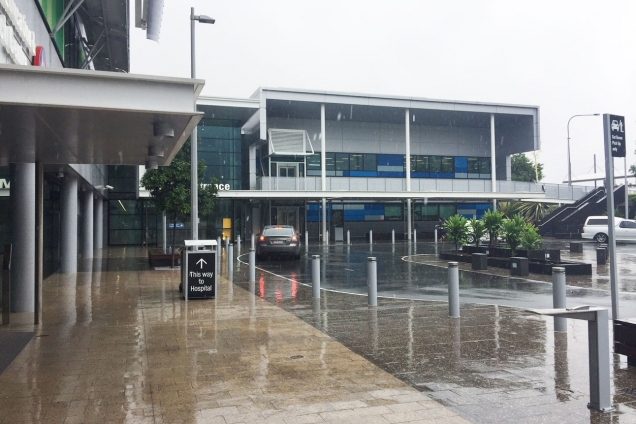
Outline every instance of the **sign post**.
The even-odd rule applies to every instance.
[[[626,157],[625,118],[622,116],[603,114],[605,150],[605,160],[606,176],[605,187],[607,203],[608,227],[608,241],[610,268],[610,286],[612,306],[612,320],[619,319],[618,288],[616,261],[616,248],[615,231],[614,208],[614,172],[613,168],[614,157]]]
[[[217,289],[217,244],[216,240],[185,240],[185,249],[182,260],[183,268],[182,275],[185,298],[185,300],[198,299],[208,299],[215,298]]]

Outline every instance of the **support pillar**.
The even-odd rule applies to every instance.
[[[93,211],[94,213],[93,204],[93,194],[91,190],[81,192],[81,205],[82,209],[81,222],[81,226],[82,247],[81,254],[83,259],[88,259],[93,257],[93,246],[94,242],[93,233],[93,218],[94,220]]]
[[[496,160],[495,137],[495,118],[494,114],[490,114],[490,129],[491,137],[490,141],[491,153],[491,182],[492,186],[491,189],[492,193],[497,193],[496,176]],[[493,211],[497,211],[497,202],[494,197],[492,200],[493,207]]]
[[[412,226],[411,203],[411,199],[407,199],[407,240],[410,242],[412,238]]]
[[[410,138],[410,110],[406,108],[405,113],[405,159],[406,191],[409,192],[411,191],[411,169]],[[411,204],[411,199],[407,199],[407,240],[410,241],[411,239],[412,227]]]
[[[93,203],[93,224],[94,228],[93,247],[95,249],[100,249],[104,247],[103,238],[103,206],[104,202],[102,198],[98,196]]]
[[[77,273],[77,235],[78,225],[77,216],[78,204],[77,197],[78,181],[75,175],[71,174],[67,174],[62,183],[60,198],[61,204],[60,253],[60,273],[64,274]]]
[[[10,202],[11,224],[12,259],[11,270],[11,312],[33,312],[35,303],[35,251],[36,231],[35,224],[36,220],[35,213],[36,208],[35,199],[36,177],[35,164],[31,163],[10,164]]]

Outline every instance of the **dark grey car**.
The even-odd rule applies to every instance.
[[[256,238],[256,255],[258,259],[263,259],[266,257],[274,255],[285,255],[290,256],[296,259],[300,259],[300,238],[292,226],[278,225],[276,226],[265,226],[262,233]]]

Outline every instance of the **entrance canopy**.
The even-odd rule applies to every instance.
[[[0,65],[0,165],[16,162],[22,163],[67,164],[111,164],[144,165],[149,159],[160,165],[168,165],[204,114],[195,110],[195,101],[204,85],[203,80],[145,76],[121,73],[7,65]]]

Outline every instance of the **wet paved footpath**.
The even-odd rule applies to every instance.
[[[0,423],[259,423],[282,424],[307,423],[462,423],[466,421],[449,408],[378,367],[332,337],[276,305],[276,287],[287,281],[276,278],[263,277],[262,288],[269,302],[221,278],[216,300],[184,302],[178,291],[179,271],[149,271],[143,249],[112,248],[102,252],[105,256],[83,264],[83,272],[69,275],[53,275],[44,281],[44,325],[34,329],[29,314],[13,314],[11,326],[0,328],[0,332],[35,332],[35,336],[0,376]],[[300,287],[293,301],[299,306],[305,290]],[[235,273],[235,283],[245,282],[242,268]]]
[[[448,305],[441,301],[446,296],[444,264],[432,258],[434,246],[374,245],[371,253],[368,245],[311,248],[309,254],[322,254],[322,275],[327,275],[324,286],[338,291],[323,290],[319,303],[311,299],[309,264],[309,257],[296,261],[260,261],[255,285],[245,284],[247,267],[241,263],[234,275],[234,283],[304,320],[378,366],[472,422],[619,423],[636,422],[636,368],[627,369],[626,357],[612,355],[612,400],[616,408],[614,412],[604,414],[588,410],[586,406],[589,400],[587,325],[584,321],[568,320],[568,333],[553,333],[553,319],[525,313],[522,308],[491,305],[502,299],[519,306],[551,307],[551,287],[540,276],[534,280],[512,279],[496,271],[491,274],[461,273],[461,320],[448,318]],[[593,277],[568,278],[568,304],[599,304],[606,300],[606,268],[595,266]],[[378,292],[387,296],[379,298],[377,308],[368,308],[365,293],[366,256],[378,257]],[[620,270],[623,308],[632,309],[631,251],[628,246],[622,250],[624,268]],[[428,256],[427,263],[415,263],[416,255]],[[587,246],[582,258],[589,257],[591,246]],[[480,303],[467,303],[465,298],[478,299]],[[400,299],[414,295],[416,300]],[[425,300],[427,295],[436,300]]]

